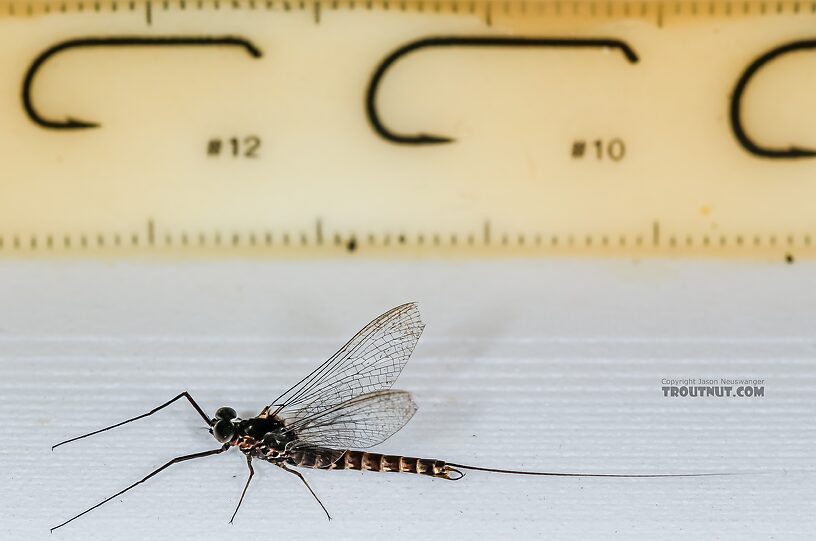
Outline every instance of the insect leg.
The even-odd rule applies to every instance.
[[[162,466],[152,472],[140,480],[82,512],[55,527],[51,528],[51,532],[63,526],[84,515],[128,491],[151,478],[170,466],[177,463],[197,458],[206,457],[212,455],[219,454],[229,449],[230,445],[225,445],[218,449],[201,452],[174,458]]]
[[[331,520],[331,516],[321,501],[315,493],[311,488],[301,473],[295,470],[289,468],[283,463],[277,463],[277,465],[286,471],[295,475],[298,476],[305,485],[316,500],[319,503],[326,514],[329,520]]]
[[[246,457],[247,461],[247,465],[249,470],[249,476],[247,480],[244,488],[241,495],[237,506],[229,522],[232,524],[235,517],[243,501],[245,495],[252,479],[254,475],[254,470],[252,466],[252,461],[251,456],[247,455]]]
[[[181,398],[186,398],[207,424],[208,426],[212,426],[212,422],[201,408],[190,395],[186,390],[172,399],[146,413],[126,420],[118,423],[80,436],[69,439],[52,446],[52,451],[59,446],[100,433],[123,425],[149,416],[168,406]]]

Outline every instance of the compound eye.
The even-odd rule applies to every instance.
[[[218,442],[225,443],[231,441],[235,434],[235,428],[230,421],[223,419],[217,422],[213,427],[213,435]]]
[[[216,411],[215,416],[217,419],[226,420],[230,420],[234,419],[238,416],[236,412],[233,408],[227,407],[221,407]]]

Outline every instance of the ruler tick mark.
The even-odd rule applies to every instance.
[[[148,0],[145,4],[145,14],[146,24],[148,25],[152,25],[152,4],[150,0]]]
[[[323,233],[322,220],[317,218],[315,225],[315,237],[317,245],[323,245]]]

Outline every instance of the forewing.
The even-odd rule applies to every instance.
[[[280,413],[287,418],[298,419],[312,418],[363,395],[390,388],[399,375],[414,349],[424,328],[416,303],[407,303],[392,309],[370,322],[336,353],[305,378],[288,390],[263,411],[276,414]]]
[[[313,415],[286,419],[287,429],[294,431],[297,439],[292,447],[303,446],[330,447],[343,449],[371,447],[384,441],[404,426],[416,412],[417,407],[409,393],[404,391],[388,390],[368,393]]]

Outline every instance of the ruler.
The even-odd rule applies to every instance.
[[[816,256],[816,2],[578,2],[179,0],[167,1],[4,1],[0,14],[0,257],[262,256],[575,255],[626,257],[707,257],[789,261]]]

